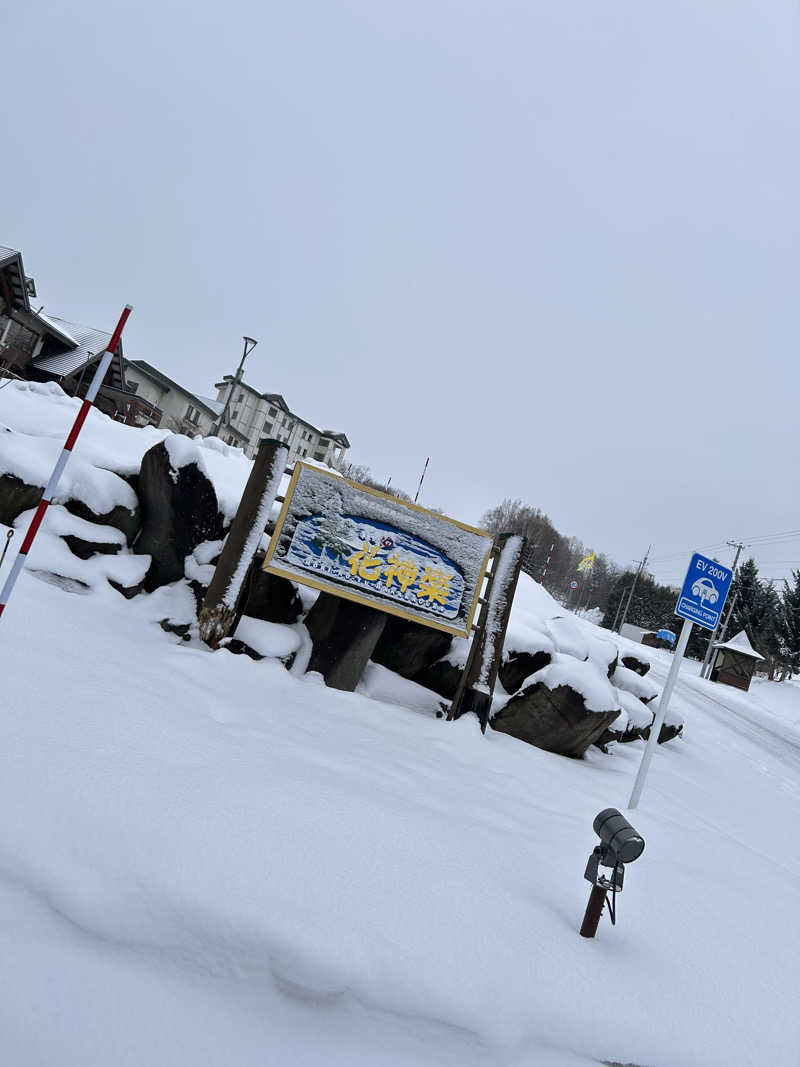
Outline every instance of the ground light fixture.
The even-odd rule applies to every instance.
[[[600,845],[596,846],[589,857],[583,877],[593,885],[580,931],[581,936],[591,939],[595,936],[609,890],[612,895],[609,904],[609,916],[613,926],[616,921],[616,894],[622,891],[625,864],[635,861],[643,852],[645,845],[644,839],[616,808],[607,808],[600,812],[593,821],[593,829],[600,839]],[[611,869],[610,877],[600,873],[601,866]]]

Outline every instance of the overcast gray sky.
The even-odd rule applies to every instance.
[[[348,432],[354,460],[412,492],[427,454],[432,457],[422,500],[468,522],[508,495],[543,508],[559,528],[626,565],[653,543],[658,578],[679,579],[691,549],[800,528],[798,501],[800,86],[800,8],[795,0],[672,0],[660,3],[532,0],[357,2],[41,2],[30,0],[0,15],[5,92],[0,177],[4,244],[20,249],[48,312],[110,330],[123,302],[136,305],[124,338],[128,357],[145,359],[203,395],[238,362],[242,333],[259,338],[245,377],[260,390],[281,392],[303,418]],[[763,575],[772,578],[800,565],[800,537],[758,546]]]

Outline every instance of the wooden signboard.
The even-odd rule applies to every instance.
[[[469,636],[493,541],[491,534],[299,461],[296,465],[264,563],[265,570],[297,582],[463,638]]]

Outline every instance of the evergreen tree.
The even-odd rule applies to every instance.
[[[725,634],[729,639],[742,630],[746,632],[754,648],[766,658],[769,677],[773,677],[781,662],[782,622],[783,613],[780,598],[771,583],[763,585],[758,576],[758,568],[754,559],[750,558],[740,568],[734,579],[730,595],[734,599],[731,617]]]
[[[781,608],[780,645],[781,657],[788,670],[788,674],[800,673],[800,569],[792,573],[793,586],[785,581]]]

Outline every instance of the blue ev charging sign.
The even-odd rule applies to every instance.
[[[676,615],[709,630],[714,630],[718,625],[724,604],[729,591],[733,575],[732,570],[696,552],[691,559],[675,611]]]

